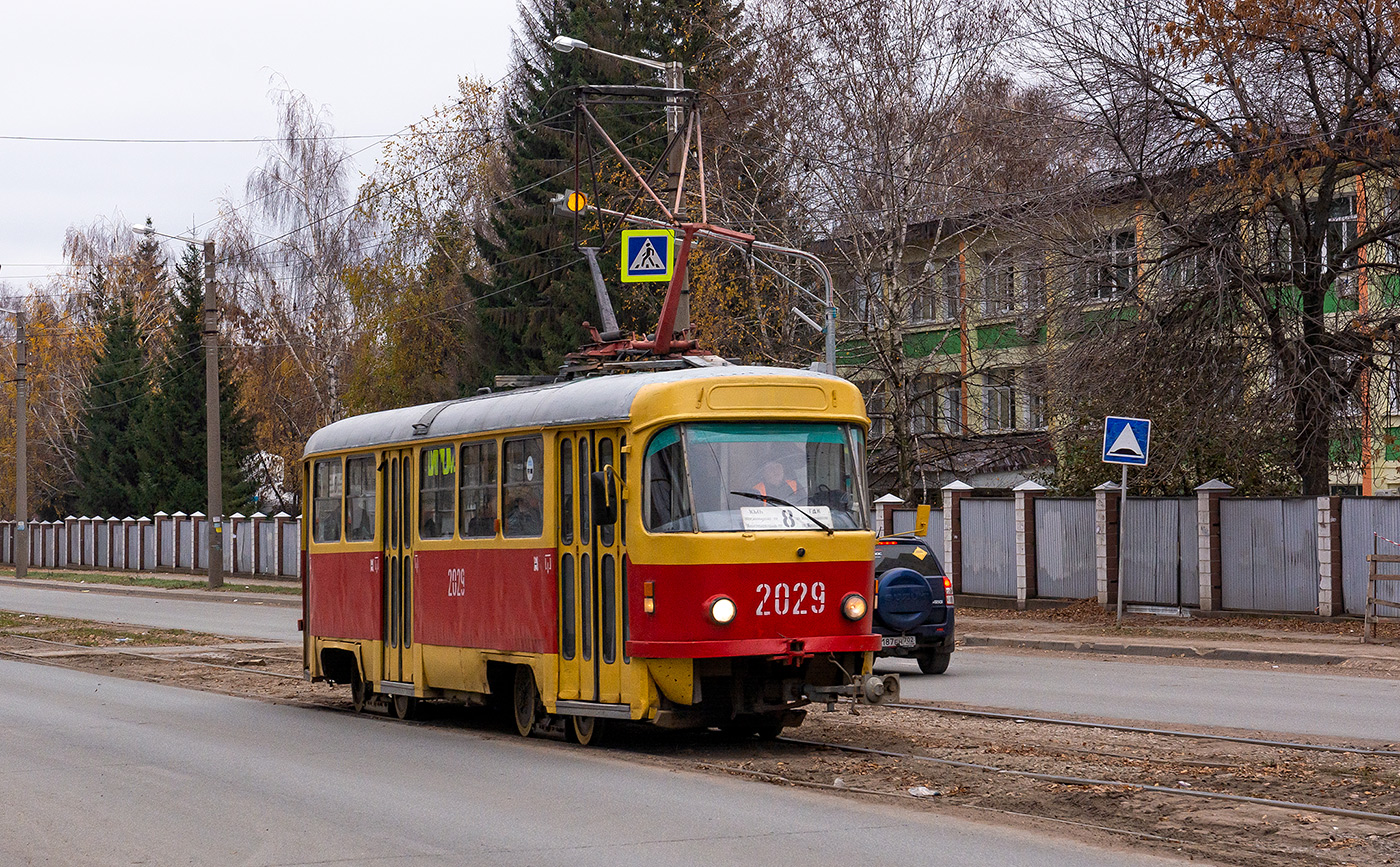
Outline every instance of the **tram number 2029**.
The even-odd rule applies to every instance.
[[[824,582],[796,583],[760,584],[757,588],[760,598],[756,613],[758,616],[777,615],[789,615],[820,614],[824,611],[826,602],[826,588]]]
[[[465,596],[466,585],[464,568],[452,568],[448,570],[448,588],[447,595],[450,597],[460,597]]]

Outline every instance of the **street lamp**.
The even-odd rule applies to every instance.
[[[215,244],[212,238],[201,241],[193,238],[157,232],[149,226],[132,226],[133,233],[149,238],[154,235],[173,240],[202,246],[204,265],[204,331],[206,354],[207,495],[208,499],[207,516],[210,526],[207,551],[208,567],[208,585],[212,590],[223,586],[222,523],[222,483],[219,382],[218,361],[218,313],[215,278]]]

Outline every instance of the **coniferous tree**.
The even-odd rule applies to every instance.
[[[156,393],[146,414],[140,439],[143,469],[139,487],[139,500],[143,513],[204,510],[208,501],[207,460],[206,355],[203,340],[203,312],[204,296],[201,253],[191,245],[176,266],[176,283],[169,296],[172,320],[164,356],[156,375]],[[220,376],[220,413],[224,510],[231,513],[251,505],[256,488],[249,476],[252,430],[240,407],[237,384],[225,369]]]
[[[570,184],[573,155],[570,87],[581,84],[660,84],[654,70],[582,50],[562,54],[549,47],[555,35],[569,35],[611,52],[681,62],[687,70],[687,87],[701,88],[725,62],[726,53],[714,49],[734,27],[740,5],[732,0],[621,0],[529,0],[521,6],[521,28],[515,37],[514,75],[506,108],[508,185],[512,191],[491,225],[497,243],[481,238],[482,249],[493,269],[493,284],[477,286],[484,335],[496,354],[492,373],[551,373],[563,354],[579,346],[584,338],[583,321],[599,322],[588,266],[573,246],[572,222],[554,215],[550,199]],[[666,132],[661,107],[649,112],[628,106],[598,112],[605,127],[636,166],[654,165],[665,148]],[[663,292],[658,287],[651,302],[619,305],[619,323],[624,329],[645,330]],[[616,241],[600,258],[605,277],[615,282],[619,267]],[[630,192],[637,189],[633,181],[616,172],[611,180]]]
[[[76,507],[86,515],[109,517],[133,516],[141,511],[138,490],[141,470],[143,417],[149,406],[149,376],[131,294],[122,291],[98,313],[103,342],[97,353],[84,397],[81,424],[75,449],[77,456],[76,467],[79,489]],[[92,296],[99,303],[109,297],[105,272],[95,269],[89,280]]]

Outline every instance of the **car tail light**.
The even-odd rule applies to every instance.
[[[954,600],[951,577],[945,575],[943,578],[943,585],[944,589],[945,605],[952,605]]]

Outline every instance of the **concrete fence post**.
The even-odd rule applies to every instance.
[[[1038,580],[1036,564],[1036,543],[1035,502],[1047,490],[1044,486],[1032,481],[1025,481],[1013,489],[1015,504],[1014,508],[1017,609],[1025,610],[1028,599],[1038,597]]]
[[[1317,613],[1323,616],[1334,617],[1343,613],[1341,521],[1341,497],[1317,497],[1318,516],[1317,541],[1318,582],[1318,604]]]
[[[251,516],[251,548],[252,552],[251,561],[251,573],[257,575],[262,573],[261,562],[263,554],[262,529],[268,520],[268,516],[260,511],[255,511]]]
[[[81,537],[81,525],[79,519],[75,516],[69,515],[64,518],[64,535],[65,539],[64,548],[64,567],[81,563],[82,556]],[[78,536],[78,557],[74,556],[74,536]]]
[[[951,582],[954,594],[961,594],[963,571],[961,537],[961,503],[973,491],[973,487],[963,482],[955,480],[942,488],[943,495],[944,529],[944,564]]]
[[[1095,567],[1098,603],[1105,607],[1116,606],[1119,583],[1118,566],[1120,487],[1117,483],[1109,481],[1094,488],[1095,500]]]
[[[1213,479],[1195,488],[1197,496],[1198,561],[1198,575],[1200,595],[1200,610],[1205,611],[1221,610],[1222,606],[1222,571],[1220,501],[1235,489],[1231,486],[1217,479]]]

